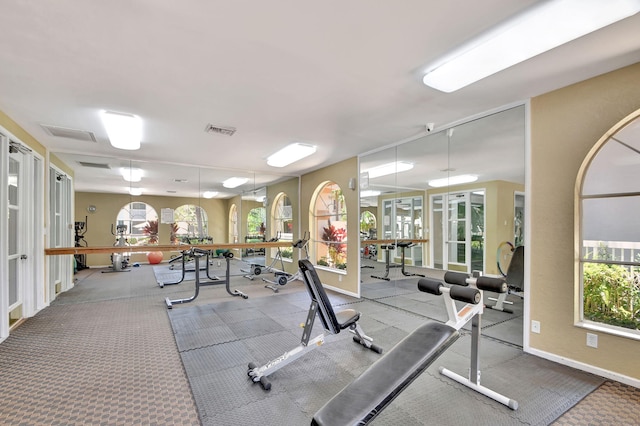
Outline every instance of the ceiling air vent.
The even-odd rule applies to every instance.
[[[41,124],[41,126],[45,131],[47,133],[52,136],[78,140],[88,142],[98,142],[93,132],[56,126]]]
[[[78,163],[84,167],[96,168],[105,169],[110,169],[110,167],[108,164],[102,163],[94,163],[90,162],[78,161]]]
[[[208,124],[205,129],[205,132],[210,133],[216,133],[221,134],[227,136],[231,136],[236,132],[236,128],[234,127],[227,127],[217,126],[210,124]]]

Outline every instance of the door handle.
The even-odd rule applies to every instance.
[[[27,255],[26,254],[22,254],[20,257],[20,259],[24,260],[27,259]]]

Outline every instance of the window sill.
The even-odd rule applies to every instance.
[[[321,270],[337,274],[341,275],[345,275],[347,274],[346,270],[338,269],[324,266],[318,265],[314,265],[315,269]]]
[[[587,330],[594,331],[602,333],[630,339],[640,341],[640,331],[630,330],[626,330],[620,327],[611,326],[604,324],[602,324],[591,322],[582,321],[575,324],[576,327],[583,328]]]

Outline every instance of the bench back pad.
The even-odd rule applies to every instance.
[[[337,318],[330,301],[326,293],[314,267],[312,263],[306,259],[301,259],[299,262],[299,267],[302,273],[306,287],[312,300],[318,303],[318,312],[324,328],[333,334],[338,334],[340,331],[340,324]]]

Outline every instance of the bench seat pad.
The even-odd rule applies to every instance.
[[[454,328],[437,322],[428,322],[415,330],[407,336],[376,362],[323,406],[314,416],[311,425],[338,426],[365,425],[371,421],[457,339],[460,334]]]

